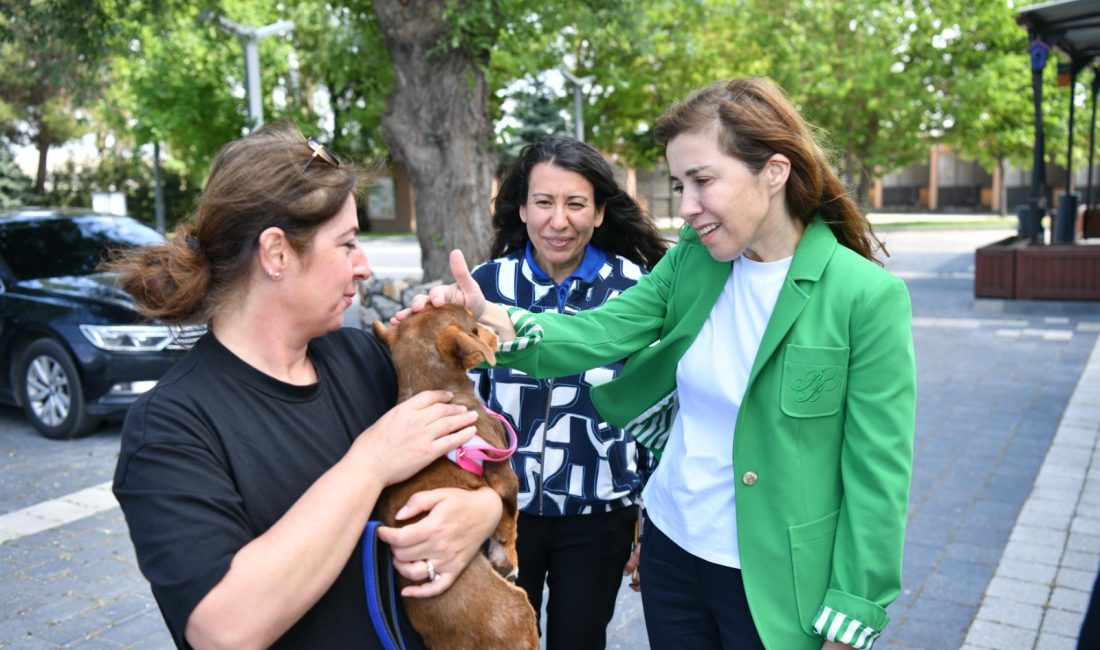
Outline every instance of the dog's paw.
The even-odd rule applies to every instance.
[[[494,569],[502,576],[512,582],[516,581],[513,576],[518,575],[518,571],[517,562],[512,561],[509,555],[507,548],[495,539],[491,539],[489,546],[489,559]]]

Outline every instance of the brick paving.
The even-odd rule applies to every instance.
[[[876,648],[925,649],[1072,648],[1100,557],[1100,463],[1094,463],[1100,431],[1100,304],[975,301],[972,295],[974,246],[1006,236],[1005,230],[897,230],[881,229],[893,256],[886,267],[906,280],[913,298],[918,377],[916,452],[902,594],[889,611],[893,619]],[[26,426],[18,409],[0,407],[0,592],[0,648],[166,648],[172,646],[146,584],[138,573],[120,510],[101,499],[117,455],[117,425],[104,427],[89,437],[64,443],[40,439]],[[609,632],[609,649],[648,649],[639,596],[623,587]]]

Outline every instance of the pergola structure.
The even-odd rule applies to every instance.
[[[1035,117],[1035,136],[1032,187],[1028,204],[1021,207],[1019,235],[980,249],[976,253],[975,296],[992,297],[1021,299],[1100,300],[1100,246],[1086,245],[1085,238],[1100,232],[1100,224],[1095,223],[1100,210],[1094,211],[1093,171],[1097,99],[1100,88],[1100,0],[1055,0],[1022,8],[1016,21],[1027,30],[1031,62]],[[1068,74],[1071,97],[1079,74],[1091,69],[1091,111],[1087,186],[1083,198],[1081,241],[1077,240],[1078,196],[1073,190],[1073,157],[1074,103],[1071,98],[1068,119],[1069,141],[1066,164],[1067,180],[1065,192],[1059,196],[1057,213],[1054,217],[1049,246],[1041,222],[1046,213],[1045,146],[1042,109],[1043,73],[1053,53],[1069,62],[1058,64]]]
[[[1042,216],[1041,201],[1045,184],[1043,120],[1042,109],[1042,75],[1052,48],[1068,59],[1069,92],[1071,96],[1068,126],[1070,144],[1067,154],[1067,182],[1066,193],[1060,197],[1058,214],[1055,219],[1053,241],[1057,243],[1071,243],[1074,239],[1074,228],[1077,209],[1077,195],[1071,192],[1072,176],[1072,148],[1074,125],[1074,105],[1072,97],[1078,74],[1088,68],[1092,68],[1092,90],[1088,185],[1085,197],[1086,217],[1091,203],[1093,154],[1094,146],[1097,92],[1100,87],[1100,78],[1095,64],[1100,58],[1100,3],[1095,0],[1056,0],[1020,9],[1016,22],[1027,29],[1031,57],[1036,130],[1032,193],[1030,204],[1030,232],[1022,233],[1034,237],[1041,235],[1039,220]]]

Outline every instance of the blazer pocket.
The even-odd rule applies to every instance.
[[[819,519],[801,525],[791,526],[788,530],[790,544],[796,603],[800,623],[803,630],[812,635],[813,620],[820,608],[829,585],[833,549],[839,514],[838,510]]]
[[[821,417],[836,414],[840,409],[846,389],[849,353],[849,347],[816,347],[788,344],[785,350],[781,394],[781,409],[788,416],[799,418]]]

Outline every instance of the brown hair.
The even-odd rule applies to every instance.
[[[829,163],[825,153],[809,126],[775,82],[759,77],[748,77],[716,82],[701,88],[685,99],[670,106],[656,123],[655,138],[664,145],[684,132],[696,133],[715,128],[722,152],[743,162],[755,173],[759,173],[776,152],[785,155],[791,162],[790,174],[785,189],[786,206],[793,216],[806,225],[819,215],[830,227],[841,244],[876,263],[875,250],[886,252],[882,243],[875,235],[869,221],[850,196]]]
[[[604,208],[604,223],[594,231],[591,243],[600,249],[626,258],[641,266],[653,269],[665,253],[669,245],[637,202],[618,185],[611,167],[601,153],[585,143],[569,138],[551,137],[526,145],[502,182],[493,203],[492,226],[494,231],[489,258],[496,258],[525,247],[529,239],[526,226],[520,219],[519,208],[527,202],[531,172],[539,163],[547,163],[564,170],[580,174],[593,186],[596,209]]]
[[[294,124],[278,120],[224,146],[215,157],[196,211],[189,222],[179,225],[163,245],[124,252],[106,266],[120,274],[120,286],[133,296],[141,314],[172,324],[205,323],[227,295],[242,287],[250,272],[260,233],[273,226],[281,229],[296,252],[307,253],[315,232],[337,213],[349,196],[359,191],[366,178],[358,167],[346,162],[336,165],[319,155]]]

